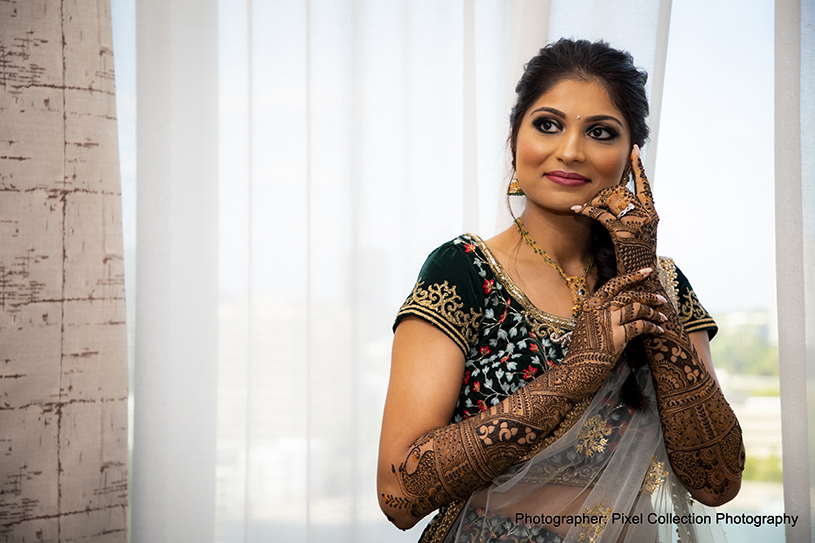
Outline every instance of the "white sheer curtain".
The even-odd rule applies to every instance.
[[[783,464],[786,513],[800,515],[801,524],[794,528],[787,526],[786,536],[789,543],[807,542],[815,540],[815,459],[815,278],[815,132],[815,7],[811,2],[796,0],[777,0],[776,5],[775,151],[776,165],[776,222],[780,367],[783,434]]]
[[[139,0],[137,4],[138,82],[138,226],[132,536],[133,542],[416,541],[418,528],[403,535],[387,523],[375,503],[375,463],[381,413],[387,381],[392,320],[430,249],[466,230],[489,236],[507,220],[504,204],[507,120],[514,85],[523,64],[547,40],[562,36],[602,38],[633,53],[638,63],[652,74],[652,127],[657,127],[670,2],[604,2],[460,1],[456,2]]]

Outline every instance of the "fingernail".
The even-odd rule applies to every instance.
[[[579,211],[583,209],[583,206],[579,205],[576,205],[571,207],[571,209],[574,211]]]
[[[640,156],[640,149],[638,145],[636,143],[633,148],[633,153],[636,158],[639,158]]]
[[[666,315],[660,312],[659,314],[661,319],[661,322],[666,322],[668,320]]]
[[[650,274],[652,272],[652,268],[648,267],[647,267],[639,270],[639,273],[646,275]]]
[[[657,326],[658,330],[660,333],[664,333],[665,331],[661,326]]]
[[[660,295],[657,295],[657,298],[660,303],[663,304],[667,303],[667,299]]]

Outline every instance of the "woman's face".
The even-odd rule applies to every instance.
[[[521,122],[516,142],[516,175],[531,205],[550,210],[572,214],[571,206],[586,203],[600,191],[619,183],[631,149],[630,128],[622,113],[613,104],[605,88],[597,82],[568,79],[557,84],[540,96],[528,110]]]

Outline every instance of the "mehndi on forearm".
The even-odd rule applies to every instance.
[[[439,507],[459,498],[465,498],[478,488],[491,481],[521,459],[539,440],[544,438],[554,430],[574,404],[595,391],[607,375],[612,363],[611,356],[599,354],[554,369],[531,382],[498,404],[469,419],[433,430],[415,441],[402,465],[390,467],[398,479],[401,496],[381,495],[385,504],[394,509],[405,509],[413,519],[418,520]]]
[[[668,303],[663,310],[669,320],[662,325],[665,331],[660,335],[642,338],[655,383],[658,407],[662,421],[666,450],[674,472],[688,489],[699,491],[711,497],[713,503],[718,504],[732,497],[739,484],[745,461],[742,432],[736,417],[717,383],[697,353],[674,308]],[[660,282],[653,279],[647,287],[664,292]]]
[[[663,427],[666,450],[675,473],[694,496],[702,495],[712,504],[723,503],[736,494],[745,462],[741,430],[736,417],[715,380],[695,350],[673,306],[667,303],[661,311],[669,318],[662,326],[665,333],[643,336],[643,344],[654,379],[658,406]],[[618,274],[622,275],[644,267],[656,268],[657,229],[659,218],[654,205],[652,193],[636,145],[630,159],[637,161],[634,170],[637,195],[631,194],[623,185],[606,189],[577,211],[602,223],[608,231],[614,246]],[[665,296],[665,290],[655,274],[645,280],[640,288]]]
[[[432,430],[412,444],[404,461],[398,466],[390,466],[399,486],[398,495],[382,493],[381,498],[386,508],[404,511],[415,521],[441,506],[459,498],[464,498],[520,461],[541,440],[551,433],[575,404],[594,395],[608,376],[622,349],[623,344],[615,344],[612,329],[612,309],[633,301],[654,304],[657,299],[655,295],[629,289],[646,277],[647,273],[639,273],[613,278],[585,301],[573,331],[568,353],[561,363],[497,404],[469,419]]]

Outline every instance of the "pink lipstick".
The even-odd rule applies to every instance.
[[[544,176],[551,181],[557,184],[565,186],[580,186],[589,183],[589,179],[575,173],[566,172],[558,170],[559,171],[554,171],[545,173]]]

